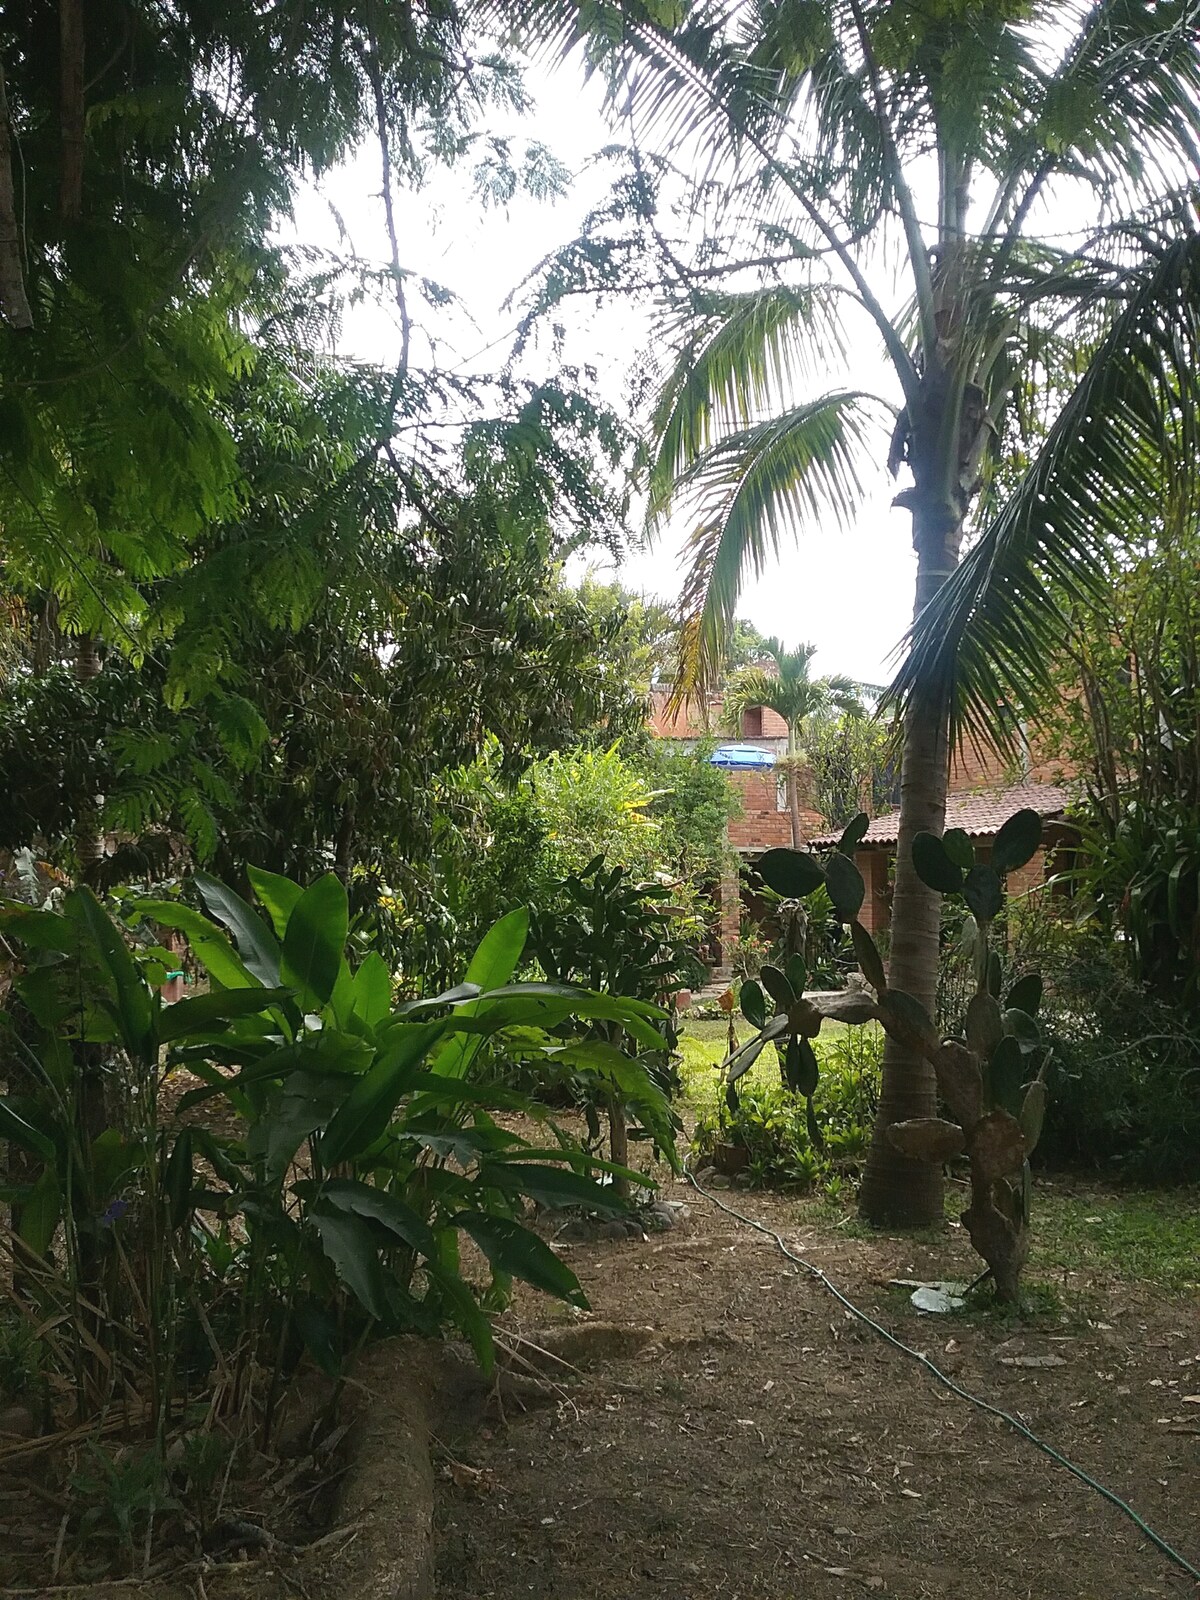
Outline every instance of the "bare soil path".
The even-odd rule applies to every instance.
[[[800,1600],[866,1595],[1014,1600],[1136,1600],[1196,1592],[1124,1517],[1004,1425],[951,1395],[852,1317],[762,1236],[735,1222],[680,1183],[666,1185],[666,1198],[687,1202],[689,1216],[676,1229],[643,1242],[608,1240],[560,1246],[581,1278],[601,1329],[583,1373],[565,1380],[557,1407],[508,1416],[508,1426],[440,1450],[438,1581],[443,1600]],[[721,1197],[778,1230],[859,1304],[968,1388],[1009,1411],[1132,1504],[1170,1542],[1200,1564],[1200,1318],[1197,1300],[1118,1280],[1067,1282],[1037,1319],[1006,1321],[985,1313],[922,1318],[888,1279],[973,1277],[975,1259],[955,1229],[926,1243],[846,1236],[816,1204],[736,1191]],[[530,1291],[520,1297],[508,1325],[528,1333],[581,1319]],[[1046,1365],[1008,1364],[1025,1357],[1054,1358]]]

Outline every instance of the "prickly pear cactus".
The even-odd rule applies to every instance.
[[[814,1004],[805,998],[803,962],[793,957],[783,970],[764,968],[761,983],[742,986],[742,1009],[758,1033],[726,1059],[727,1099],[736,1106],[736,1083],[770,1041],[778,1041],[785,1083],[806,1097],[810,1128],[815,1126],[812,1098],[820,1071],[811,1043],[827,1016],[858,1023],[873,1019],[931,1063],[950,1118],[926,1118],[893,1124],[887,1135],[901,1152],[917,1160],[940,1162],[967,1155],[971,1167],[971,1201],[962,1218],[973,1244],[990,1269],[999,1299],[1015,1300],[1028,1251],[1031,1154],[1039,1138],[1046,1104],[1045,1058],[1036,1018],[1042,991],[1041,978],[1028,974],[1005,990],[1002,958],[991,946],[991,929],[1005,902],[1004,875],[1030,860],[1041,841],[1041,818],[1029,809],[1012,816],[995,836],[989,862],[979,862],[968,834],[952,829],[942,837],[920,833],[913,842],[913,861],[920,878],[938,893],[962,898],[974,920],[976,988],[958,1036],[943,1039],[923,1006],[904,991],[890,989],[876,944],[857,918],[864,899],[864,882],[851,857],[866,830],[866,815],[855,818],[824,862],[808,852],[779,849],[766,853],[757,866],[765,882],[779,893],[798,900],[825,886],[837,915],[850,925],[858,966],[874,994],[835,996]],[[775,1005],[768,1017],[767,994]]]

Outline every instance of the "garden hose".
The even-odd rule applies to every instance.
[[[823,1270],[792,1251],[777,1231],[741,1213],[701,1185],[689,1170],[683,1175],[699,1194],[738,1221],[772,1239],[785,1256],[818,1282],[851,1314],[865,1324],[890,1345],[918,1362],[939,1383],[954,1394],[984,1412],[998,1418],[1123,1514],[1166,1557],[1196,1582],[1200,1584],[1200,1570],[1156,1532],[1135,1510],[1115,1493],[1038,1436],[1015,1416],[959,1385],[925,1355],[907,1345],[850,1300],[828,1277]]]

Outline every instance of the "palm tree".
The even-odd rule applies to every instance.
[[[741,732],[745,713],[759,707],[774,711],[787,726],[787,755],[784,767],[790,816],[793,848],[802,848],[798,776],[802,758],[801,736],[809,717],[832,710],[862,715],[866,713],[856,684],[846,676],[831,675],[816,679],[810,678],[809,667],[817,646],[804,643],[789,651],[777,638],[764,640],[763,652],[774,667],[746,666],[734,676],[724,694],[722,716],[730,732]]]
[[[934,1008],[940,905],[911,865],[916,831],[943,831],[954,690],[993,721],[1002,677],[1034,689],[1053,613],[1041,574],[1086,585],[1099,531],[1150,495],[1123,489],[1105,511],[1105,479],[1151,485],[1172,429],[1174,486],[1194,463],[1198,273],[1194,238],[1176,250],[1170,231],[1200,162],[1200,3],[1196,0],[959,0],[954,6],[898,0],[693,0],[532,0],[502,8],[506,18],[567,49],[584,44],[591,68],[605,71],[634,137],[629,173],[611,207],[593,212],[591,233],[559,257],[542,302],[635,278],[664,303],[675,355],[655,413],[649,518],[657,525],[682,508],[693,518],[681,690],[711,683],[743,581],[797,531],[854,514],[884,401],[850,386],[812,396],[803,387],[860,327],[874,327],[897,388],[889,444],[876,454],[910,479],[894,502],[909,512],[917,561],[914,615],[924,623],[904,684],[901,807],[888,981]],[[902,1158],[886,1136],[890,1122],[934,1113],[934,1079],[919,1057],[888,1039],[878,1120],[859,1199],[864,1216],[878,1223],[928,1223],[941,1216],[941,1170]],[[961,584],[955,577],[969,515],[984,523],[995,514]],[[1072,391],[1079,346],[1100,344],[1112,366],[1089,369]],[[955,667],[957,644],[987,621],[965,678]],[[1073,461],[1084,464],[1086,483],[1051,479]],[[948,611],[928,609],[949,581]],[[1064,427],[1039,434],[1061,405]],[[1001,491],[1015,487],[1009,510],[996,513]],[[894,304],[879,282],[902,285]]]

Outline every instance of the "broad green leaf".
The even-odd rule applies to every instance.
[[[32,1253],[44,1257],[49,1250],[62,1213],[62,1194],[54,1168],[47,1166],[41,1174],[21,1209],[20,1237]]]
[[[191,1211],[193,1175],[193,1134],[190,1128],[185,1127],[178,1134],[165,1167],[163,1178],[163,1189],[167,1203],[170,1226],[174,1229],[182,1228],[188,1221]]]
[[[293,1321],[306,1350],[321,1371],[328,1377],[337,1378],[342,1373],[341,1334],[337,1317],[331,1309],[312,1300],[306,1300],[297,1306],[293,1315]]]
[[[33,909],[19,902],[0,900],[0,928],[8,938],[15,938],[28,948],[44,950],[65,954],[72,954],[78,951],[81,934],[79,923],[57,913]]]
[[[118,1194],[126,1185],[131,1176],[144,1166],[145,1146],[140,1142],[110,1126],[94,1137],[88,1147],[88,1177],[94,1197],[102,1203]]]
[[[1033,856],[1041,845],[1043,826],[1041,818],[1036,811],[1026,808],[1009,817],[1000,828],[993,842],[990,861],[995,873],[1004,874],[1025,865]]]
[[[562,1050],[561,1059],[592,1071],[632,1108],[676,1172],[680,1169],[675,1144],[669,1101],[641,1063],[622,1052],[618,1047],[601,1040],[586,1040]]]
[[[654,1007],[636,1006],[618,997],[580,989],[563,993],[562,986],[544,985],[545,994],[532,993],[534,985],[523,985],[511,998],[502,990],[456,1009],[444,1020],[446,1033],[471,1036],[472,1049],[464,1057],[456,1050],[460,1041],[452,1038],[431,1064],[431,1070],[445,1076],[462,1076],[484,1037],[510,1027],[531,1024],[551,1028],[571,1017],[618,1022],[645,1050],[665,1049],[663,1034],[643,1015],[648,1010],[661,1018],[666,1015]]]
[[[993,866],[980,864],[973,867],[967,874],[962,886],[962,894],[977,923],[989,922],[999,915],[1004,905],[1003,885]]]
[[[143,978],[119,929],[103,909],[90,889],[82,887],[70,893],[65,903],[66,913],[86,927],[110,979],[115,1000],[114,1015],[125,1050],[135,1059],[144,1059],[153,1048],[152,1033],[153,1004],[151,991]]]
[[[508,983],[521,958],[528,937],[529,915],[527,908],[519,907],[501,918],[488,932],[478,946],[467,969],[465,982],[479,985],[481,991],[488,992]]]
[[[494,1369],[495,1351],[491,1321],[460,1274],[455,1260],[453,1265],[443,1262],[429,1264],[426,1270],[429,1278],[439,1293],[452,1320],[466,1336],[485,1376],[490,1376]]]
[[[457,1016],[477,1016],[497,990],[508,983],[520,960],[528,937],[529,912],[521,906],[500,919],[487,933],[477,948],[468,967],[465,983],[479,986],[481,993],[479,1000],[468,1001],[456,1012]],[[459,1035],[449,1040],[432,1063],[431,1070],[442,1076],[454,1078],[465,1076],[481,1046],[482,1038]]]
[[[338,1275],[375,1320],[387,1321],[387,1305],[384,1279],[374,1234],[363,1219],[331,1207],[327,1210],[315,1210],[310,1214],[319,1234],[324,1252],[332,1262]]]
[[[566,1167],[523,1161],[510,1163],[493,1161],[485,1164],[477,1180],[481,1188],[495,1187],[511,1194],[524,1194],[539,1204],[553,1208],[577,1207],[604,1215],[620,1215],[628,1212],[628,1206],[616,1197],[611,1189],[599,1184],[593,1179]],[[644,1181],[637,1173],[628,1173],[630,1180],[637,1183]]]
[[[289,919],[304,891],[302,886],[281,875],[251,866],[247,868],[249,880],[256,896],[270,917],[277,939],[282,940],[285,935]]]
[[[387,1049],[356,1083],[321,1137],[321,1157],[327,1168],[352,1159],[367,1148],[384,1132],[419,1065],[432,1047],[444,1036],[447,1024],[444,1019],[430,1022],[408,1024],[389,1032]]]
[[[392,998],[392,976],[382,956],[373,949],[366,956],[353,976],[353,1011],[369,1028],[375,1028],[389,1016]]]
[[[356,1179],[330,1179],[319,1184],[313,1180],[301,1180],[292,1186],[295,1193],[305,1200],[350,1213],[377,1222],[407,1245],[428,1259],[437,1253],[434,1235],[428,1224],[413,1207],[392,1193]]]
[[[559,1257],[534,1233],[509,1219],[473,1212],[461,1212],[452,1220],[472,1238],[495,1269],[521,1279],[544,1291],[586,1310],[589,1304],[576,1277]]]
[[[326,873],[305,890],[292,911],[283,941],[281,972],[284,982],[294,984],[305,998],[319,1007],[327,1004],[332,996],[343,961],[349,922],[348,902],[345,886],[334,873]]]
[[[214,983],[231,990],[249,987],[263,988],[261,981],[251,973],[227,936],[201,913],[176,901],[138,898],[135,903],[140,914],[157,924],[183,933],[188,940],[192,952]]]
[[[599,1001],[620,1011],[621,1015],[635,1015],[649,1020],[662,1021],[668,1016],[665,1010],[652,1002],[590,990],[579,985],[567,983],[525,981],[482,992],[480,998],[487,1001],[503,998],[527,996],[566,999],[575,1002],[581,999]]]
[[[26,1150],[39,1156],[46,1162],[53,1162],[55,1149],[53,1140],[33,1126],[18,1112],[7,1098],[0,1098],[0,1137],[17,1145]]]
[[[785,898],[804,898],[825,884],[825,874],[818,860],[810,852],[781,848],[767,851],[756,863],[756,870],[766,885]]]
[[[193,875],[193,882],[210,916],[224,925],[231,935],[247,967],[266,987],[280,986],[280,951],[278,943],[269,927],[239,895],[219,880],[197,870]]]
[[[232,1077],[216,1074],[205,1088],[189,1091],[179,1101],[179,1111],[187,1110],[219,1094],[234,1095],[253,1085],[282,1079],[296,1071],[321,1073],[343,1078],[357,1089],[365,1079],[361,1077],[373,1055],[372,1047],[356,1035],[325,1029],[304,1035],[300,1040],[268,1051]],[[190,1063],[191,1069],[201,1076],[197,1063]]]
[[[255,1015],[289,999],[291,992],[281,989],[251,989],[233,990],[217,989],[203,995],[183,999],[161,1009],[157,1031],[159,1041],[165,1043],[194,1034],[210,1032],[221,1023]]]
[[[943,840],[929,832],[921,831],[914,836],[912,847],[912,861],[918,876],[925,885],[941,894],[953,894],[961,892],[963,885],[963,871],[951,858],[945,847]]]
[[[843,922],[853,921],[861,908],[865,894],[865,886],[863,877],[854,863],[848,856],[836,851],[828,858],[825,865],[826,887],[837,915]]]
[[[395,1007],[393,1014],[398,1017],[412,1017],[431,1010],[444,1008],[479,998],[483,992],[478,984],[461,983],[436,995],[414,1000],[403,1001]]]
[[[251,1158],[264,1160],[267,1179],[275,1184],[283,1177],[304,1140],[328,1123],[344,1096],[344,1083],[335,1075],[322,1076],[307,1072],[295,1072],[285,1079],[278,1093],[272,1094],[263,1113],[255,1118],[246,1137],[246,1151]]]

